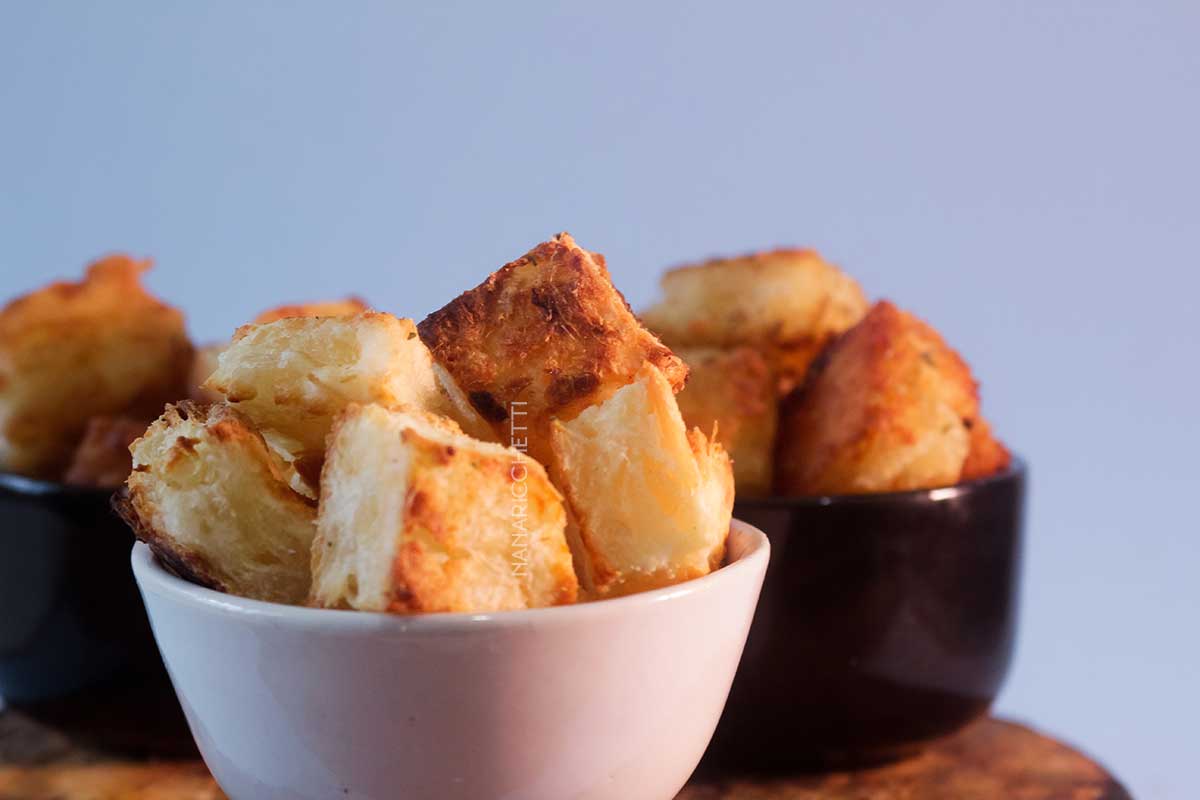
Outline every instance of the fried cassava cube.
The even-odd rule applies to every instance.
[[[709,434],[727,450],[733,462],[733,471],[738,494],[742,496],[762,496],[771,492],[778,403],[774,376],[765,359],[751,347],[737,347],[729,349],[705,348],[679,348],[675,351],[689,366],[688,384],[676,397],[684,421],[689,429],[695,427]]]
[[[148,543],[162,562],[177,574],[203,586],[250,598],[287,603],[303,603],[311,583],[311,544],[316,531],[314,505],[290,489],[263,439],[244,416],[220,403],[207,407],[184,401],[169,408],[132,447],[134,467],[122,492],[114,500],[115,506],[140,539]]]
[[[977,388],[967,365],[931,326],[885,301],[876,304],[865,318],[833,343],[809,375],[806,384],[786,400],[781,411],[776,467],[776,490],[783,495],[809,495],[881,492],[952,485],[960,479],[979,412]]]
[[[723,448],[696,429],[687,431],[668,380],[657,367],[645,363],[631,383],[569,421],[554,421],[551,428],[551,475],[566,497],[571,518],[570,533],[578,576],[590,596],[603,597],[659,587],[704,575],[721,564],[730,523],[734,486],[730,461]]]
[[[564,232],[496,271],[486,281],[427,317],[418,328],[439,363],[445,366],[482,416],[492,423],[501,441],[511,441],[516,423],[528,423],[530,453],[543,461],[546,455],[545,429],[552,418],[569,419],[628,383],[647,361],[661,370],[676,391],[685,384],[687,367],[636,319],[622,295],[613,286],[603,258],[580,247]]]
[[[203,386],[252,419],[272,448],[287,464],[291,488],[313,498],[317,497],[317,482],[325,448],[325,441],[335,417],[351,403],[377,403],[387,406],[404,405],[450,416],[473,434],[490,436],[490,429],[475,413],[445,372],[437,368],[411,321],[383,313],[369,312],[345,317],[296,317],[240,328],[232,343],[220,354],[218,366]]]
[[[160,413],[165,403],[183,397],[192,352],[181,313],[150,295],[141,285],[140,276],[151,264],[115,254],[91,265],[81,283],[58,282],[17,299],[0,310],[0,469],[41,477],[57,477],[67,465],[91,417],[121,414],[150,420]]]
[[[834,336],[855,324],[866,312],[868,304],[858,283],[810,249],[781,249],[732,258],[724,258],[669,270],[661,279],[663,301],[641,314],[642,320],[672,348],[752,346],[765,356],[785,392],[801,382],[810,363]]]
[[[378,405],[350,405],[337,420],[323,472],[317,540],[314,544],[312,605],[400,613],[429,612],[483,612],[573,603],[578,587],[564,533],[565,513],[562,500],[539,464],[516,450],[466,437],[452,421],[413,410],[386,409]]]

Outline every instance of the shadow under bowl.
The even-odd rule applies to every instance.
[[[135,537],[111,509],[109,490],[81,488],[0,472],[0,625],[0,695],[5,705],[63,733],[75,741],[133,755],[184,755],[196,752],[154,640],[128,563]]]
[[[986,713],[1006,677],[1014,644],[1021,555],[1026,466],[1016,461],[1000,475],[945,488],[870,495],[753,499],[739,497],[733,514],[767,534],[773,552],[748,641],[722,718],[704,761],[707,768],[753,771],[863,765],[907,757]]]

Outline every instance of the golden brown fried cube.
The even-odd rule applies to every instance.
[[[719,443],[710,443],[699,429],[686,430],[669,382],[658,368],[646,363],[632,383],[568,421],[554,421],[551,428],[551,475],[567,500],[572,520],[568,533],[575,556],[576,571],[587,592],[594,597],[618,595],[664,586],[707,574],[721,563],[730,523],[735,488],[729,458]]]
[[[192,351],[180,312],[151,296],[142,286],[139,277],[151,264],[117,254],[90,265],[83,281],[76,283],[58,282],[13,301],[0,310],[0,469],[41,477],[57,477],[67,465],[90,417],[119,414],[150,418],[160,413],[165,403],[183,396]]]
[[[383,313],[367,312],[353,316],[284,318],[267,324],[243,326],[219,359],[218,367],[205,384],[206,389],[219,393],[229,404],[252,419],[274,451],[287,463],[291,488],[315,499],[326,439],[335,417],[351,403],[377,403],[388,406],[404,405],[454,417],[466,429],[490,436],[490,428],[475,414],[452,383],[446,384],[411,321]]]
[[[207,407],[187,402],[169,408],[133,446],[134,470],[114,504],[141,540],[148,543],[162,562],[178,574],[201,585],[245,597],[287,603],[303,603],[309,592],[311,545],[315,532],[315,509],[307,500],[289,489],[265,443],[246,418],[221,403]]]
[[[252,324],[264,324],[282,319],[301,317],[332,317],[351,316],[371,310],[360,298],[350,297],[342,300],[326,301],[278,306],[261,313],[253,320]],[[228,345],[224,343],[213,343],[197,348],[192,363],[188,385],[191,398],[197,401],[209,403],[223,400],[219,393],[202,388],[207,379],[216,371],[220,355]]]
[[[747,346],[729,349],[703,348],[681,348],[674,350],[689,367],[688,384],[676,397],[685,424],[689,429],[695,427],[709,434],[727,450],[733,462],[733,473],[738,494],[744,496],[761,496],[771,493],[775,437],[778,407],[774,377],[765,360],[759,353]]]
[[[126,417],[92,417],[88,422],[83,436],[74,453],[69,467],[64,475],[64,482],[73,485],[98,488],[116,488],[123,484],[132,471],[132,461],[130,445],[146,432],[147,422]]]
[[[494,425],[500,441],[510,442],[515,422],[529,423],[529,452],[540,460],[545,457],[544,429],[551,418],[569,419],[630,381],[646,361],[660,368],[676,391],[686,381],[687,367],[637,321],[621,294],[613,287],[603,257],[582,249],[564,232],[493,273],[486,281],[426,318],[418,328],[437,360],[453,376],[480,414]]]
[[[952,485],[959,480],[970,444],[970,432],[979,414],[977,390],[967,365],[930,326],[886,301],[877,303],[862,321],[833,343],[809,375],[806,385],[789,397],[782,407],[776,466],[776,489],[784,495],[813,495],[881,492]]]
[[[984,418],[978,417],[971,429],[969,450],[963,468],[961,479],[965,481],[991,476],[1007,469],[1011,463],[1011,453],[993,434],[990,426]]]
[[[467,438],[450,420],[414,411],[389,410],[377,405],[352,405],[338,418],[323,471],[317,540],[314,544],[312,605],[401,613],[449,611],[483,612],[574,603],[578,586],[564,534],[565,514],[561,498],[538,463],[512,449]]]
[[[640,316],[647,326],[673,348],[752,346],[766,356],[785,392],[803,380],[807,367],[833,337],[857,323],[867,311],[868,303],[858,283],[810,249],[782,249],[681,267],[668,271],[661,280],[663,300]]]

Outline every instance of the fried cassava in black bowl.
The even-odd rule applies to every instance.
[[[83,488],[0,473],[0,662],[0,695],[6,704],[77,739],[132,753],[160,755],[187,754],[194,747],[154,641],[128,562],[134,536],[110,508],[109,490]]]
[[[748,642],[722,719],[706,757],[706,764],[747,769],[789,769],[883,761],[911,754],[984,714],[996,697],[1009,667],[1016,627],[1026,469],[1019,460],[1001,474],[945,488],[880,494],[821,497],[738,499],[733,514],[764,531],[771,541],[772,557]]]

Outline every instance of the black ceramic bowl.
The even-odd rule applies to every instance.
[[[0,472],[0,695],[6,704],[68,734],[72,738],[135,754],[172,755],[188,753],[194,746],[159,655],[130,569],[131,532],[109,507],[110,491],[78,488]]]
[[[738,499],[734,515],[764,531],[771,541],[772,556],[748,642],[723,716],[705,760],[707,764],[746,769],[786,769],[871,763],[907,756],[985,713],[998,693],[1009,666],[1015,635],[1026,469],[1018,461],[1003,474],[946,488],[882,494],[802,498]]]

